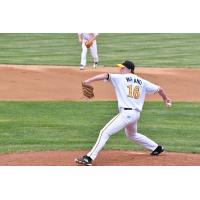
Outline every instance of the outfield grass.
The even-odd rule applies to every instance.
[[[3,153],[11,152],[32,151],[59,150],[88,150],[92,147],[96,140],[100,129],[117,113],[116,102],[0,102],[0,152]],[[146,102],[138,127],[139,132],[143,133],[166,147],[167,151],[184,152],[196,152],[200,153],[200,133],[199,135],[200,125],[199,121],[200,115],[200,103],[174,103],[173,107],[169,109],[165,108],[161,102]],[[106,149],[144,150],[141,146],[134,144],[125,137],[125,135],[122,130],[120,133],[111,137],[106,146]]]
[[[142,34],[126,33],[119,34],[115,33],[101,33],[98,38],[98,46],[100,61],[101,65],[111,66],[126,59],[134,60],[137,66],[154,67],[200,67],[200,58],[199,54],[200,50],[200,33],[192,34],[160,34],[146,33]],[[71,65],[78,66],[80,62],[81,47],[78,41],[76,33],[60,34],[62,33],[54,34],[33,34],[11,33],[13,34],[0,33],[0,64],[32,64],[55,65]],[[88,64],[91,64],[90,54],[88,54]]]

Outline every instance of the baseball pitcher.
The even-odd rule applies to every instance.
[[[133,62],[127,60],[121,64],[116,64],[120,69],[120,74],[112,74],[106,73],[98,75],[88,79],[83,82],[83,91],[86,97],[88,93],[92,92],[88,98],[93,97],[93,87],[89,84],[95,81],[106,80],[112,83],[115,91],[118,102],[119,113],[108,122],[100,132],[96,143],[90,151],[84,156],[75,160],[76,163],[89,166],[96,158],[98,154],[102,149],[110,137],[118,132],[124,128],[127,138],[136,143],[141,145],[145,148],[151,151],[151,155],[158,155],[164,151],[164,147],[159,145],[155,142],[149,138],[142,134],[137,132],[137,123],[140,117],[140,114],[142,110],[145,99],[145,95],[151,93],[155,94],[158,93],[162,98],[166,106],[170,107],[172,102],[167,96],[165,92],[161,87],[150,82],[134,74],[134,69],[135,67]],[[87,90],[87,85],[89,85]]]
[[[96,33],[78,33],[78,37],[79,41],[80,42],[82,46],[81,61],[80,66],[80,70],[84,70],[86,65],[87,52],[89,48],[90,50],[93,61],[93,66],[95,69],[97,65],[99,60],[98,55],[97,49],[97,45],[96,38],[98,34]]]

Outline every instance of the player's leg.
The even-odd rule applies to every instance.
[[[91,150],[87,155],[88,156],[93,160],[97,157],[98,154],[102,149],[103,148],[110,137],[112,135],[116,133],[122,129],[126,126],[126,121],[125,121],[122,113],[120,113],[117,115],[107,123],[101,131],[100,130],[99,136],[96,142],[96,143]]]
[[[116,133],[120,130],[124,128],[127,124],[124,121],[121,113],[120,113],[117,115],[107,123],[101,131],[100,130],[99,136],[95,144],[91,150],[88,154],[80,158],[75,159],[76,163],[84,165],[92,165],[92,161],[96,158],[98,154],[102,149],[103,148],[110,137],[112,135]]]
[[[126,126],[125,131],[126,136],[132,141],[133,141],[138,144],[142,145],[147,149],[151,150],[151,151],[155,150],[158,145],[158,144],[154,142],[154,141],[142,134],[137,132],[137,122],[136,122],[132,124],[128,124],[130,125]]]
[[[103,148],[110,137],[112,135],[116,133],[127,126],[127,125],[138,121],[140,114],[139,112],[131,110],[132,111],[122,111],[107,123],[101,131],[95,145],[94,145],[92,149],[87,155],[82,157],[82,158],[75,159],[76,162],[80,164],[89,165],[91,165],[93,159],[94,160],[97,156],[98,154],[102,149]]]
[[[80,69],[84,69],[84,68],[86,65],[87,51],[87,49],[85,45],[85,43],[83,40],[82,45],[82,49],[81,58]]]
[[[96,41],[94,41],[92,46],[90,48],[91,55],[93,60],[93,66],[95,69],[99,61],[97,49],[97,45]]]

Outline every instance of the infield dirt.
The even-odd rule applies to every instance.
[[[93,163],[94,166],[200,166],[200,155],[198,154],[174,153],[170,153],[166,152],[158,156],[150,156],[148,152],[144,152],[122,151],[113,150],[111,151],[104,151],[100,152],[99,156]],[[7,154],[0,154],[0,165],[15,166],[44,166],[42,165],[49,166],[76,166],[74,159],[86,154],[88,152],[84,151],[50,151],[46,152],[30,152],[11,154],[5,155]]]
[[[98,68],[96,69],[88,68],[82,71],[75,67],[37,66],[25,66],[19,65],[15,66],[11,65],[0,65],[0,78],[1,82],[0,87],[0,100],[21,100],[25,101],[34,100],[54,100],[79,101],[84,100],[81,89],[81,81],[97,74],[107,72],[116,73],[120,70],[114,67]],[[180,68],[144,68],[140,67],[136,69],[136,74],[163,87],[169,96],[174,101],[200,101],[200,93],[199,89],[200,81],[200,69]],[[113,90],[111,84],[104,82],[97,82],[93,84],[95,89],[95,100],[115,100],[115,95]],[[150,95],[146,100],[160,100],[159,95]]]

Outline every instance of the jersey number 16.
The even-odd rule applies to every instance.
[[[139,86],[134,86],[134,89],[133,86],[134,85],[130,85],[126,87],[128,87],[128,95],[127,96],[135,99],[139,99],[140,95],[140,93]]]

